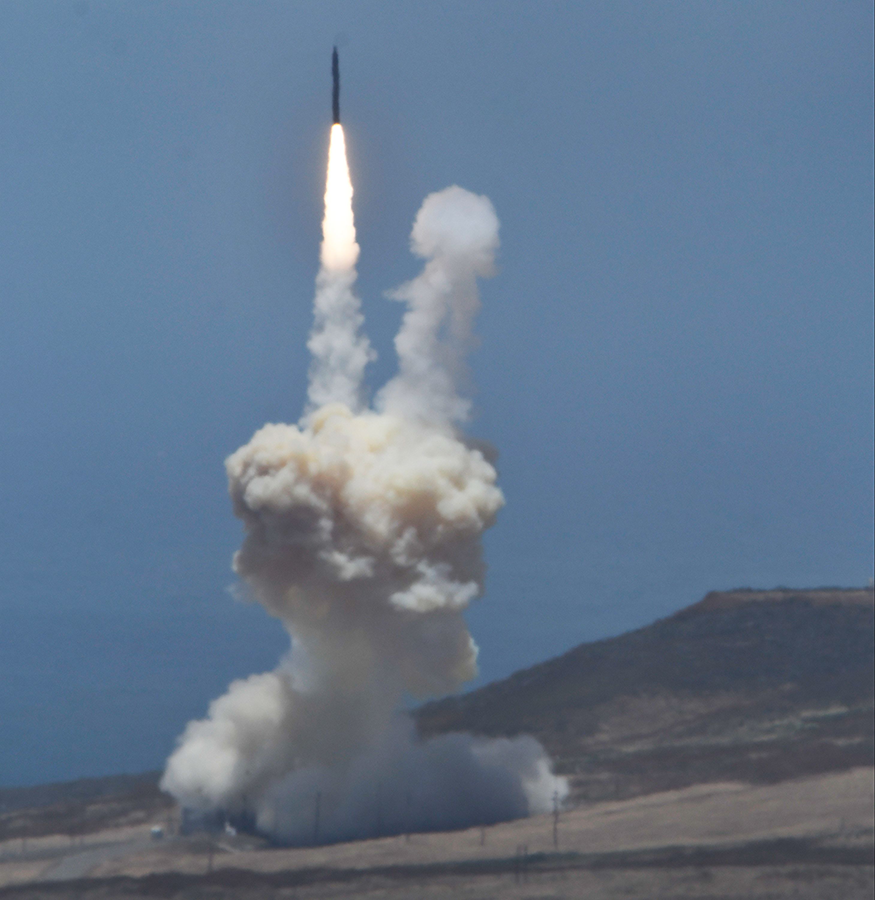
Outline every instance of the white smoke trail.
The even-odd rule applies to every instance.
[[[331,128],[320,263],[314,307],[314,327],[307,345],[313,357],[308,398],[312,409],[330,402],[342,402],[355,412],[360,408],[362,381],[365,367],[375,356],[366,337],[361,331],[363,323],[359,301],[352,289],[357,276],[355,267],[359,254],[352,207],[353,190],[347,162],[344,133],[340,124],[334,124]]]
[[[186,806],[251,818],[262,832],[293,842],[314,841],[313,799],[320,800],[320,840],[486,823],[549,810],[554,792],[567,793],[566,780],[552,776],[544,750],[531,737],[497,741],[452,734],[420,742],[408,717],[398,711],[405,695],[426,698],[454,691],[476,674],[476,648],[461,613],[482,591],[484,574],[480,538],[504,502],[493,465],[478,448],[461,440],[453,425],[469,414],[458,388],[478,306],[476,277],[491,274],[499,224],[489,201],[455,186],[426,198],[411,234],[413,251],[427,260],[423,273],[395,293],[409,305],[398,336],[399,373],[381,392],[376,410],[357,410],[369,344],[360,333],[361,315],[351,287],[357,253],[346,166],[331,158],[315,328],[309,344],[314,353],[309,412],[299,425],[268,424],[226,462],[234,510],[246,527],[246,539],[234,559],[234,569],[269,612],[281,620],[292,637],[293,651],[277,670],[232,683],[227,693],[212,703],[206,719],[189,723],[168,763],[162,785]],[[335,192],[333,166],[347,178]]]
[[[458,386],[465,378],[465,357],[474,344],[473,322],[480,306],[476,278],[491,276],[498,243],[498,219],[489,200],[454,186],[426,198],[416,218],[411,236],[411,251],[428,261],[421,275],[390,295],[409,305],[395,342],[399,363],[399,374],[383,388],[377,400],[378,406],[387,412],[433,422],[462,422],[469,416],[470,402],[459,394]]]

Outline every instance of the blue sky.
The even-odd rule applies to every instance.
[[[242,533],[229,508],[222,461],[266,421],[294,421],[302,408],[330,109],[330,46],[340,43],[343,117],[350,153],[361,256],[359,288],[370,335],[380,355],[369,379],[378,388],[394,370],[392,343],[401,309],[383,295],[419,270],[407,244],[413,218],[425,194],[454,183],[490,197],[503,224],[499,274],[483,286],[482,342],[472,359],[477,414],[471,431],[496,444],[507,506],[487,540],[488,592],[469,615],[486,679],[672,612],[717,587],[866,583],[873,573],[873,280],[872,11],[869,3],[308,2],[6,2],[0,8],[0,452],[0,622],[0,785],[158,767],[184,722],[236,677],[271,667],[286,644],[280,626],[230,598],[230,557]]]

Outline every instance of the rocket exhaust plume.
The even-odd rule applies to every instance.
[[[341,402],[353,411],[358,411],[361,403],[361,387],[365,367],[374,357],[368,339],[361,331],[363,320],[358,299],[352,289],[357,276],[355,266],[359,253],[356,237],[352,205],[353,192],[346,155],[344,134],[341,124],[335,123],[331,127],[320,262],[314,306],[314,327],[307,345],[312,355],[309,394],[309,404],[314,409],[331,402]]]
[[[207,718],[189,723],[168,763],[161,785],[189,809],[220,812],[279,840],[297,844],[484,824],[551,810],[554,794],[567,795],[566,779],[555,777],[543,749],[532,737],[494,740],[456,733],[421,741],[402,705],[405,697],[428,698],[454,691],[476,674],[476,650],[462,611],[482,593],[484,573],[480,538],[504,503],[491,460],[459,433],[470,406],[458,388],[478,306],[477,278],[491,274],[500,225],[489,200],[454,186],[425,198],[411,235],[412,252],[426,260],[422,273],[392,295],[408,305],[396,341],[400,371],[379,393],[373,409],[362,406],[362,377],[372,354],[353,287],[358,255],[342,126],[336,120],[331,130],[320,270],[317,277],[308,408],[299,424],[267,424],[226,461],[232,504],[247,533],[233,566],[253,598],[284,623],[293,648],[275,671],[236,681],[209,708]],[[314,830],[314,804],[319,802],[318,829]]]

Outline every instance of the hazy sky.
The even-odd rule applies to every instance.
[[[392,341],[402,309],[383,294],[420,270],[407,245],[413,217],[425,195],[454,183],[490,197],[503,224],[499,274],[483,286],[482,342],[473,359],[477,414],[471,430],[496,444],[507,505],[487,540],[487,595],[468,615],[488,680],[587,641],[639,626],[698,599],[711,588],[863,584],[873,575],[873,114],[872,3],[388,2],[130,2],[3,0],[0,14],[0,529],[0,785],[161,766],[183,724],[235,677],[272,667],[287,643],[279,625],[230,598],[230,557],[242,534],[229,506],[222,461],[266,421],[295,421],[303,404],[330,109],[330,46],[341,45],[342,111],[351,161],[361,258],[359,286],[370,336],[380,354],[369,381],[378,388],[394,370]]]

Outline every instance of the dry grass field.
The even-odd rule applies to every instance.
[[[93,834],[80,840],[47,836],[23,849],[10,841],[0,847],[0,897],[18,900],[133,897],[201,898],[473,898],[568,898],[755,897],[840,898],[872,897],[873,798],[875,771],[869,767],[768,785],[708,784],[620,801],[588,804],[559,815],[558,846],[554,846],[552,816],[541,816],[480,829],[393,837],[320,847],[292,849],[254,846],[252,838],[194,837],[149,840],[147,825]]]

